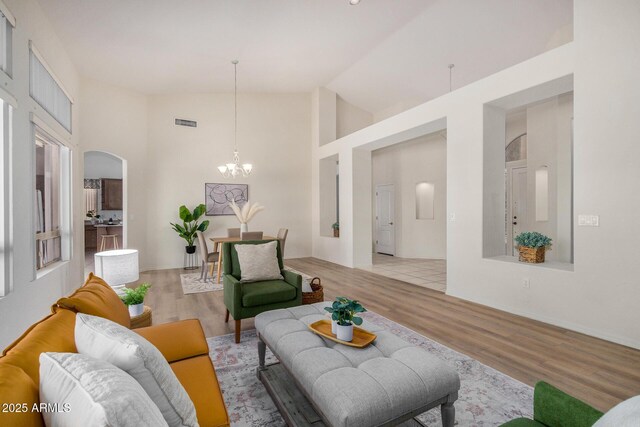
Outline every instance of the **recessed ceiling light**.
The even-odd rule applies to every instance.
[[[349,0],[349,4],[352,5],[356,5],[360,3],[360,0]]]

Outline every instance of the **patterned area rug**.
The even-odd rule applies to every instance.
[[[200,279],[200,273],[195,273],[181,274],[181,283],[184,295],[189,294],[208,292],[213,291],[218,291],[223,289],[223,284],[214,282],[215,278],[208,276],[206,282]]]
[[[381,326],[407,341],[439,357],[457,370],[461,379],[461,387],[458,399],[455,404],[456,414],[456,426],[473,427],[497,426],[514,418],[532,415],[533,389],[518,381],[465,355],[436,342],[375,313],[369,312],[362,315],[366,320]],[[286,426],[270,397],[261,383],[257,378],[255,370],[258,365],[256,330],[242,332],[241,344],[235,344],[233,334],[208,339],[212,359],[218,376],[232,425],[257,427],[268,426]],[[439,409],[433,409],[417,417],[427,426],[441,426],[440,413]],[[275,362],[275,357],[267,350],[267,364]]]

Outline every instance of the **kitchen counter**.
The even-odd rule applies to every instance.
[[[98,224],[92,225],[96,228],[117,227],[121,227],[124,225],[120,224],[108,224],[104,223],[106,224]]]

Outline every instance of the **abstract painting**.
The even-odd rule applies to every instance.
[[[248,200],[248,184],[232,184],[210,183],[205,183],[205,194],[206,216],[235,215],[229,205],[232,200],[241,208]]]

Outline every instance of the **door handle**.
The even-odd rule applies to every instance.
[[[514,225],[517,225],[517,222],[515,221],[511,223]]]
[[[394,223],[393,222],[389,222],[389,225],[393,225]]]

